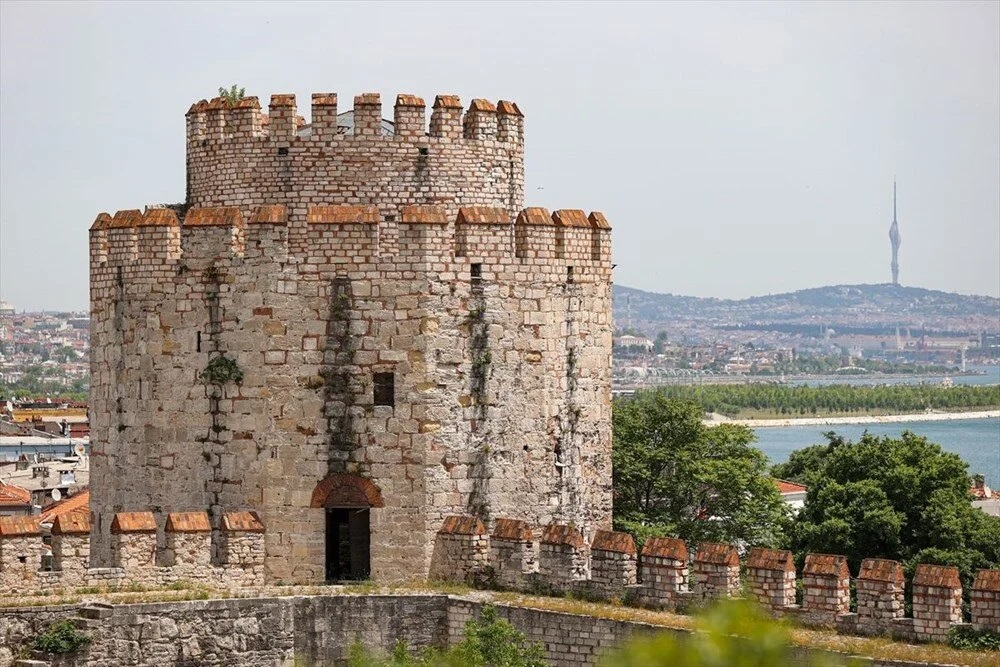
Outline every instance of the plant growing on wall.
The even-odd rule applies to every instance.
[[[218,385],[220,386],[232,383],[236,384],[240,384],[244,377],[243,372],[235,360],[226,357],[222,355],[212,358],[200,375],[201,379],[208,384]]]
[[[236,84],[234,84],[228,89],[222,86],[218,90],[219,96],[228,102],[229,106],[233,106],[237,102],[245,97],[245,88],[241,87],[238,88]]]
[[[89,635],[79,632],[70,620],[64,620],[50,626],[45,632],[35,638],[33,645],[34,649],[40,651],[51,654],[68,654],[77,652],[93,640]]]

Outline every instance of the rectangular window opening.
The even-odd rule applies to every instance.
[[[567,270],[566,281],[568,285],[574,282],[574,266],[567,266]]]
[[[472,292],[477,294],[481,293],[483,289],[482,282],[482,263],[472,263],[470,271]]]
[[[202,335],[202,331],[197,331],[196,334],[196,350],[197,352],[201,352]]]
[[[374,374],[374,405],[394,407],[395,403],[394,372],[382,372]]]

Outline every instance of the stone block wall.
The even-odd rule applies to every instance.
[[[269,579],[313,583],[325,580],[325,513],[338,496],[316,500],[315,491],[331,479],[357,478],[373,485],[382,502],[370,509],[371,576],[388,580],[428,574],[438,529],[444,517],[472,511],[488,525],[500,515],[539,524],[572,522],[589,533],[610,527],[610,232],[602,215],[536,209],[512,222],[502,207],[462,206],[453,218],[442,205],[406,205],[388,221],[373,204],[257,206],[247,222],[238,207],[189,208],[181,225],[171,208],[99,216],[92,230],[92,360],[94,428],[93,557],[96,565],[110,565],[110,526],[116,506],[154,507],[158,533],[165,534],[166,514],[206,506],[214,532],[227,508],[253,508],[268,525],[265,547]],[[143,278],[134,246],[139,235],[177,224],[161,255],[170,275]],[[239,381],[210,381],[209,366],[222,363],[239,370]],[[564,253],[556,260],[554,229],[568,219],[589,225],[563,227]],[[392,378],[392,400],[374,396],[377,376]],[[158,542],[156,561],[167,562],[166,543]],[[515,235],[526,251],[518,258]]]
[[[581,532],[574,525],[556,524],[549,524],[543,531],[539,546],[538,570],[539,580],[555,592],[571,590],[577,582],[585,581],[588,577],[588,561],[587,544]]]
[[[834,626],[839,615],[849,613],[851,600],[850,587],[850,575],[846,557],[840,555],[818,554],[806,554],[802,578],[803,598],[801,615],[804,621],[817,625]]]
[[[525,575],[537,572],[538,564],[537,552],[531,528],[526,522],[513,519],[498,518],[490,540],[490,564],[496,584],[502,588],[522,588],[525,583]]]
[[[40,567],[43,546],[37,520],[29,516],[0,516],[0,582],[4,591],[14,591],[26,586],[30,587],[34,585]]]
[[[970,594],[971,602],[971,621],[976,626],[1000,632],[1000,570],[980,570],[977,574]]]
[[[613,531],[597,530],[590,548],[590,589],[604,599],[623,599],[627,589],[637,584],[637,555],[633,537],[627,533]]]
[[[698,601],[741,596],[740,561],[736,546],[703,542],[693,556],[681,539],[665,537],[647,539],[637,560],[631,535],[609,531],[597,531],[588,549],[580,531],[570,524],[551,524],[544,529],[539,545],[539,565],[537,573],[521,567],[523,553],[530,553],[531,530],[524,522],[500,518],[492,538],[468,527],[485,542],[493,575],[474,580],[477,585],[559,594],[570,592],[599,599],[673,610],[690,600]],[[919,565],[913,580],[913,615],[906,618],[903,603],[904,572],[898,562],[866,558],[856,580],[858,612],[851,613],[851,578],[845,555],[807,554],[802,575],[803,603],[795,604],[797,581],[792,552],[752,547],[744,563],[748,585],[747,596],[777,616],[791,616],[807,626],[833,628],[848,634],[886,634],[903,641],[943,641],[950,626],[961,623],[962,590],[955,567]],[[1000,579],[994,570],[980,572],[973,593],[972,623],[989,628],[996,628]],[[443,572],[440,578],[464,580],[469,555],[461,550],[474,550],[474,561],[483,562],[484,543],[465,540],[454,543],[447,562],[453,563],[454,575]],[[471,517],[451,517],[447,523],[450,532],[460,525],[475,526],[477,520]]]
[[[471,580],[473,575],[482,571],[488,566],[490,548],[489,539],[484,525],[477,517],[448,516],[438,532],[430,572],[430,579],[464,582]]]
[[[692,573],[695,584],[695,591],[702,599],[731,597],[737,595],[740,590],[739,556],[735,547],[727,544],[705,542],[698,545],[692,564]]]
[[[92,567],[89,544],[91,528],[88,514],[58,516],[52,527],[52,571],[41,571],[41,554],[44,548],[36,517],[0,517],[0,579],[6,593],[24,595],[79,587],[140,585],[161,586],[178,582],[198,582],[229,589],[260,585],[264,580],[264,528],[258,517],[248,512],[225,513],[216,545],[212,539],[207,514],[194,512],[169,514],[165,539],[170,561],[161,566],[155,563],[157,528],[150,512],[117,513],[113,522],[115,538],[113,556],[116,566],[109,568]],[[212,562],[213,547],[219,555],[218,565]]]
[[[757,548],[751,548],[746,563],[746,571],[752,597],[762,604],[774,609],[792,606],[796,601],[796,571],[792,553],[788,551]]]
[[[408,93],[397,96],[393,114],[395,124],[381,122],[382,102],[378,93],[355,96],[353,129],[337,125],[338,95],[318,92],[312,96],[312,123],[299,122],[295,95],[273,95],[266,115],[255,97],[244,98],[233,109],[218,99],[195,103],[187,113],[188,204],[199,206],[240,206],[245,217],[262,203],[290,204],[304,194],[307,204],[345,204],[377,202],[380,216],[398,215],[404,205],[442,203],[452,217],[460,206],[491,206],[505,208],[511,219],[523,205],[524,171],[524,118],[516,104],[504,100],[495,105],[482,99],[473,100],[464,116],[461,101],[454,95],[437,95],[428,128],[424,100]]]
[[[921,564],[916,567],[912,583],[912,610],[914,631],[922,638],[932,638],[943,642],[951,625],[962,623],[962,588],[957,567]]]
[[[899,562],[883,559],[864,559],[856,581],[858,630],[875,634],[887,632],[893,620],[904,617],[904,576],[902,566]]]
[[[642,584],[640,591],[640,602],[645,605],[674,610],[680,598],[689,592],[689,555],[686,544],[681,539],[666,537],[655,537],[647,539],[643,546],[641,556],[640,577]]]

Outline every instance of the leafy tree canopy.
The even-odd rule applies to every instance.
[[[752,445],[755,436],[749,428],[734,425],[704,426],[702,408],[695,402],[668,398],[659,392],[641,392],[633,398],[616,400],[613,413],[613,469],[615,521],[616,529],[631,532],[641,541],[650,536],[673,535],[695,543],[703,541],[740,542],[750,545],[771,546],[778,542],[787,516],[787,509],[768,474],[766,456]]]
[[[801,556],[808,552],[845,554],[854,572],[865,557],[879,557],[902,561],[910,571],[923,562],[958,566],[967,590],[977,568],[1000,567],[1000,520],[971,506],[967,465],[960,457],[911,432],[903,432],[899,438],[874,436],[866,433],[855,443],[829,432],[825,434],[829,442],[793,452],[788,462],[773,467],[774,476],[799,482],[809,487],[805,508],[797,515],[789,535],[789,546]]]

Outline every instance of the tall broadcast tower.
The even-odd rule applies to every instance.
[[[892,248],[892,260],[891,264],[892,278],[893,285],[899,285],[898,275],[899,271],[898,258],[898,252],[901,242],[896,215],[896,183],[894,180],[893,193],[893,220],[889,232],[889,236]]]

